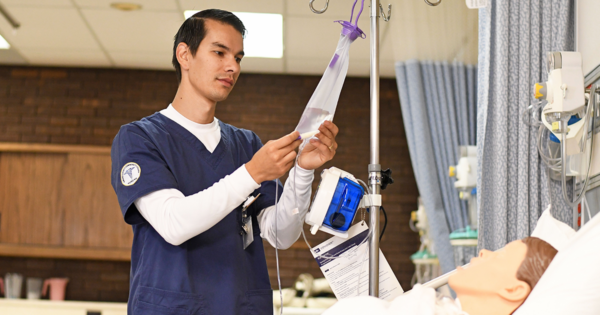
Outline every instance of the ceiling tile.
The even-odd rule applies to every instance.
[[[270,0],[206,0],[202,1],[194,0],[179,0],[182,10],[203,10],[205,9],[216,8],[224,10],[240,12],[274,13],[284,14],[284,2],[281,0],[278,1]]]
[[[29,62],[29,64],[36,65],[76,66],[88,67],[105,66],[110,66],[110,63],[103,52],[95,51],[78,51],[54,49],[21,49],[21,53]]]
[[[110,53],[115,52],[168,53],[172,50],[173,38],[183,21],[183,15],[175,12],[136,11],[130,12],[125,12],[114,10],[84,9],[82,11],[104,48]]]
[[[339,41],[341,30],[341,25],[334,23],[327,19],[319,19],[303,17],[290,17],[286,20],[285,29],[286,39],[285,56],[292,58],[323,58],[327,56],[332,57]],[[370,29],[368,26],[362,29],[366,34],[366,39],[358,38],[352,44],[350,50],[350,62],[352,63],[354,58],[362,59],[366,59],[370,58],[370,43],[369,36]],[[390,25],[380,25],[380,59],[386,59],[393,60],[393,51],[391,43],[392,37],[389,29]]]
[[[434,10],[427,6],[423,6],[416,2],[403,2],[402,10],[398,10],[390,22],[393,41],[394,59],[399,61],[417,58],[421,60],[459,60],[471,64],[477,63],[478,31],[478,10],[467,9],[463,1],[448,1]]]
[[[26,48],[59,48],[65,50],[69,49],[82,50],[99,49],[99,46],[76,9],[72,8],[59,8],[15,7],[11,9],[11,14],[21,23],[21,27],[15,31],[4,19],[0,19],[0,32],[10,43],[19,49]]]
[[[51,6],[55,6],[72,7],[72,2],[69,0],[1,0],[2,4],[9,8],[9,9],[14,6],[29,6],[38,7],[42,6],[46,7]]]
[[[90,60],[90,66],[105,65],[109,62],[103,54],[100,45],[115,59],[115,66],[160,69],[170,69],[172,38],[183,21],[183,9],[202,9],[215,7],[233,11],[279,13],[284,15],[284,59],[246,58],[243,64],[243,72],[298,73],[321,75],[334,52],[339,39],[341,26],[334,24],[334,20],[349,18],[353,0],[331,0],[328,11],[320,15],[311,12],[305,0],[132,0],[144,6],[141,11],[123,12],[108,7],[114,0],[0,0],[23,26],[15,32],[4,19],[0,18],[0,32],[16,50],[25,52],[15,60],[20,62],[32,56],[35,61],[58,65],[64,61],[66,65],[72,65],[71,56],[75,56],[76,60]],[[380,55],[381,75],[394,77],[393,61],[413,58],[439,60],[460,60],[469,63],[477,63],[477,10],[467,10],[463,2],[455,1],[433,9],[421,1],[387,0],[395,5],[390,23],[380,20]],[[369,55],[369,8],[365,7],[358,24],[367,35],[367,39],[358,39],[351,45],[349,75],[367,76]],[[320,8],[325,4],[325,0],[315,0],[315,7]],[[0,63],[10,60],[0,55]],[[41,56],[43,51],[48,51],[48,57]],[[83,16],[73,4],[82,9]],[[89,57],[96,55],[102,59]]]
[[[333,54],[340,36],[341,26],[333,23],[329,20],[323,19],[314,19],[302,17],[289,17],[285,23],[285,56],[291,58],[317,58],[321,59],[325,57],[329,59]]]
[[[116,67],[129,68],[155,69],[168,70],[173,70],[171,63],[172,54],[168,53],[148,53],[126,52],[111,52],[110,55]]]
[[[27,64],[27,60],[22,57],[15,49],[3,49],[1,50],[0,51],[0,64]]]
[[[309,1],[286,0],[286,12],[287,16],[304,17],[318,17],[331,20],[349,20],[351,16],[351,12],[354,1],[352,0],[330,0],[327,11],[321,14],[317,14],[312,12],[309,7]],[[366,0],[363,10],[360,16],[359,27],[366,26],[369,21],[369,2],[371,1]],[[325,5],[326,0],[316,0],[314,3],[314,9],[321,10]],[[354,10],[353,21],[360,11],[361,5],[360,1],[358,1]]]
[[[138,4],[142,6],[142,10],[154,10],[173,11],[177,11],[178,9],[176,0],[135,0],[130,2],[132,3]],[[74,0],[77,5],[82,8],[92,8],[111,9],[110,4],[117,2],[129,2],[129,1],[103,0]]]

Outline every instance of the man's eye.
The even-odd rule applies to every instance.
[[[215,51],[216,54],[220,56],[223,55],[223,52],[217,51]]]
[[[236,58],[236,62],[239,63],[241,63],[242,59],[240,58]]]

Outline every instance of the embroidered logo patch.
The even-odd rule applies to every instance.
[[[129,162],[123,166],[121,173],[121,180],[123,185],[126,186],[130,186],[134,184],[139,178],[141,174],[141,169],[139,165],[133,162]]]

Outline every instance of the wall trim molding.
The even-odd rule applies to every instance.
[[[13,245],[4,243],[0,243],[0,256],[19,257],[44,258],[63,259],[94,260],[131,261],[131,249],[121,249],[109,248],[105,249],[93,248],[67,247],[40,245],[29,245],[17,244]]]
[[[44,144],[32,143],[22,143],[0,142],[0,152],[41,153],[77,153],[106,155],[110,155],[111,147],[103,146],[81,145]]]

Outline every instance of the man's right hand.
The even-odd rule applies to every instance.
[[[277,179],[286,173],[293,166],[296,156],[295,149],[301,144],[302,140],[297,140],[299,137],[299,132],[295,131],[277,140],[268,141],[253,157],[246,165],[246,169],[255,181],[255,182],[259,184],[265,181]]]

